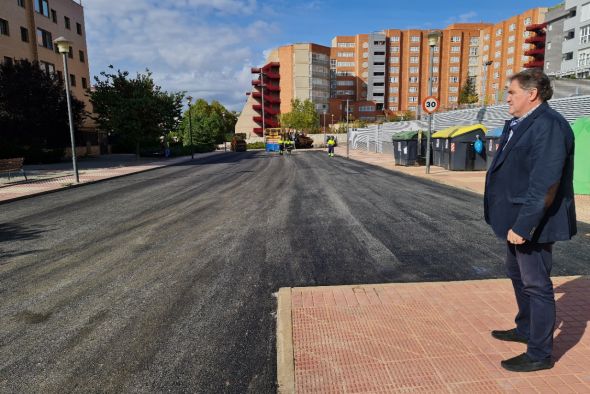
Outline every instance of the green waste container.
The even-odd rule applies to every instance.
[[[502,134],[503,128],[496,128],[487,132],[485,136],[486,161],[486,168],[489,169],[493,161],[499,146],[499,140]]]
[[[418,156],[418,131],[405,131],[393,135],[392,140],[394,149],[393,150],[395,162],[396,165],[409,166],[416,164]]]
[[[590,194],[590,121],[590,117],[578,118],[573,124],[572,128],[574,132],[575,138],[574,167],[574,192],[577,194]]]

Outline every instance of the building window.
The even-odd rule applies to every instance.
[[[409,101],[410,103],[414,103],[418,102],[418,97],[414,96],[410,96],[412,97],[409,97]]]
[[[433,47],[433,51],[434,53],[438,53],[439,52],[439,48],[440,47],[437,46]]]
[[[432,66],[432,72],[434,73],[438,73],[439,69],[438,66]]]
[[[373,106],[359,106],[359,112],[373,112],[375,111],[375,107]]]
[[[23,8],[25,8],[25,0],[17,0],[18,7],[19,6]]]
[[[507,60],[507,64],[510,65],[514,64],[514,58],[508,58]]]
[[[501,46],[502,42],[502,40],[496,40],[495,45],[496,48]]]
[[[409,87],[408,92],[411,93],[417,93],[418,89],[417,87],[413,86],[411,87]]]
[[[76,85],[76,79],[74,74],[70,74],[70,82],[72,87],[75,87]]]
[[[517,24],[513,23],[509,26],[509,31],[511,31],[511,32],[515,30],[516,26],[516,25]]]
[[[38,45],[44,47],[48,49],[53,50],[53,44],[52,37],[51,33],[42,29],[38,28],[37,29],[37,41]]]
[[[399,88],[397,87],[391,87],[389,90],[390,93],[397,93],[399,92]]]
[[[527,26],[531,24],[532,22],[532,21],[531,17],[527,17],[524,22],[524,25]]]
[[[450,72],[453,73],[458,73],[459,71],[459,67],[455,66],[454,67],[450,67]]]
[[[563,54],[562,58],[564,58],[562,59],[566,61],[568,60],[572,60],[573,58],[573,52],[570,52]]]
[[[82,77],[81,80],[82,85],[83,89],[87,89],[88,87],[87,81],[86,78]]]
[[[460,51],[460,47],[456,46],[452,46],[454,47],[451,47],[451,52],[454,53],[459,53]]]
[[[503,32],[502,29],[497,29],[496,34],[496,36],[501,36]]]
[[[392,102],[397,102],[398,100],[398,98],[394,96],[395,97],[389,97],[389,100],[387,101]]]
[[[368,48],[368,42],[363,42],[362,45],[363,48]]]
[[[499,68],[500,64],[499,62],[494,62],[494,69],[495,69]]]
[[[459,42],[461,41],[461,37],[459,36],[452,36],[451,38],[451,42]]]
[[[337,62],[337,67],[354,67],[355,63],[353,62]]]
[[[432,82],[434,83],[438,82],[438,77],[432,77]]]
[[[70,46],[69,48],[68,57],[71,59],[73,59],[73,48]]]
[[[486,52],[489,50],[489,45],[486,45],[483,47],[483,51]]]
[[[351,42],[339,42],[338,45],[338,47],[343,48],[353,48],[355,47],[355,43]]]
[[[8,64],[12,65],[13,63],[13,59],[9,57],[5,56],[4,57],[4,64]]]
[[[434,57],[433,59],[433,63],[435,64],[439,63],[439,59],[438,57]]]
[[[418,67],[410,67],[409,72],[412,73],[418,73]]]
[[[507,69],[505,75],[509,77],[510,76],[513,74],[513,70],[511,69]]]
[[[383,72],[375,72],[374,71],[373,76],[383,76],[386,74]]]
[[[516,36],[513,35],[509,36],[508,42],[509,42],[511,43],[515,41],[515,37]]]
[[[0,18],[0,35],[10,36],[9,35],[9,28],[8,21]]]
[[[390,42],[398,42],[400,41],[400,37],[398,36],[394,36],[390,38]]]
[[[478,56],[478,47],[470,47],[469,55],[472,56]]]
[[[399,73],[399,67],[390,67],[390,73]]]
[[[55,68],[54,64],[48,63],[49,62],[40,61],[39,64],[40,69],[49,75],[53,75],[55,72]]]
[[[71,29],[71,25],[70,18],[66,16],[64,16],[64,18],[65,28],[69,30]]]
[[[449,77],[449,82],[452,83],[458,83],[459,81],[459,77],[454,76],[450,76],[452,77]]]
[[[458,100],[457,96],[449,96],[449,101],[452,102],[457,102]]]
[[[513,54],[514,52],[514,47],[512,46],[508,48],[507,51],[508,54]]]
[[[453,93],[457,93],[458,91],[458,87],[454,86],[453,87],[449,87],[449,92]]]
[[[78,35],[82,35],[82,27],[80,23],[76,23],[76,30]]]
[[[399,82],[399,78],[397,77],[390,77],[389,79],[390,83],[397,83]]]
[[[409,82],[412,83],[417,83],[419,82],[419,78],[416,76],[411,76],[413,77],[409,77]]]
[[[501,53],[500,51],[496,51],[494,57],[499,58],[501,54]]]
[[[499,77],[499,72],[494,72],[493,77],[494,79],[498,79]]]
[[[337,55],[337,57],[354,57],[354,52],[338,52]]]
[[[80,62],[84,63],[85,61],[85,55],[83,51],[81,50],[79,50],[79,56]]]
[[[410,52],[419,52],[420,50],[420,48],[418,47],[410,47]]]
[[[338,80],[337,82],[337,86],[354,86],[354,81],[350,80]]]
[[[415,112],[417,111],[417,107],[415,106],[409,106],[408,109],[410,111]]]
[[[368,62],[363,62],[362,65],[363,68],[367,68],[368,66]]]
[[[580,28],[580,44],[585,44],[590,43],[590,25],[587,25]]]
[[[415,56],[411,56],[413,57],[410,57],[410,63],[416,64],[419,63],[419,57]]]
[[[411,42],[420,42],[420,36],[411,36]]]
[[[393,47],[391,47],[392,54],[393,53],[399,53],[399,47],[395,46]]]
[[[470,40],[470,46],[478,46],[479,44],[479,38],[477,37],[471,37]]]
[[[48,0],[34,0],[34,7],[36,12],[41,14],[47,17],[49,17],[49,11]]]
[[[28,29],[24,27],[22,27],[20,28],[21,32],[21,40],[24,42],[29,42],[29,38]]]
[[[459,63],[460,60],[459,57],[451,57],[450,59],[450,63]]]
[[[587,50],[579,51],[578,54],[578,66],[581,67],[590,66],[590,49],[585,49]]]
[[[394,57],[391,57],[390,60],[391,63],[398,64],[400,59],[399,58],[398,56]]]

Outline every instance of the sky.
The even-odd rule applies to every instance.
[[[275,47],[295,43],[310,42],[330,47],[333,36],[362,34],[387,29],[428,29],[443,28],[452,23],[463,22],[486,22],[495,23],[532,8],[554,6],[559,0],[543,3],[531,0],[412,1],[388,0],[375,1],[367,0],[314,0],[310,1],[260,0],[83,0],[91,77],[96,76],[110,65],[134,75],[150,70],[156,83],[168,92],[184,91],[196,98],[219,101],[229,109],[240,111],[246,100],[245,93],[251,89],[250,67],[262,65],[268,52]]]

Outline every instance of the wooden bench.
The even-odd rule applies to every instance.
[[[26,181],[27,179],[23,166],[24,158],[20,157],[22,158],[0,159],[0,173],[7,173],[9,181],[11,178],[11,174],[16,172],[20,172]]]

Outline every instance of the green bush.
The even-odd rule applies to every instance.
[[[247,149],[265,149],[266,147],[264,142],[260,141],[256,142],[247,144]]]

